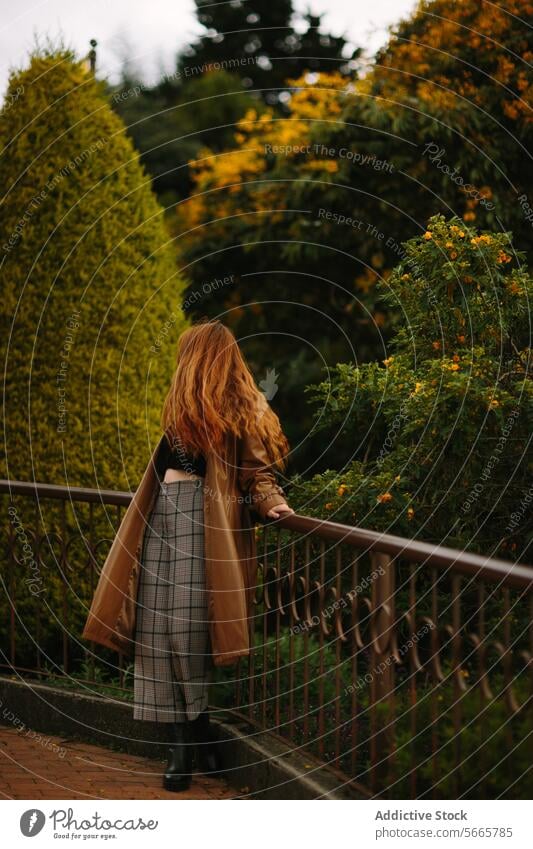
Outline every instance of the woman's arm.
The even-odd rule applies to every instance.
[[[268,517],[277,518],[281,515],[294,512],[286,503],[284,491],[278,484],[263,441],[255,434],[247,433],[241,439],[241,451],[238,472],[238,479],[241,490],[250,498],[251,506],[263,520]]]

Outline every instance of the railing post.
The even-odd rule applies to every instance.
[[[371,652],[370,713],[371,729],[370,753],[371,769],[371,784],[373,791],[386,787],[390,775],[394,750],[394,665],[395,645],[394,641],[395,623],[395,564],[390,555],[380,552],[371,552],[372,572],[376,574],[372,581]]]

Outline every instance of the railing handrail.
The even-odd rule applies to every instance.
[[[296,513],[270,522],[282,528],[350,545],[367,550],[375,550],[414,561],[494,582],[500,582],[521,589],[526,589],[533,586],[533,566],[499,559],[385,533],[301,515]],[[0,479],[0,494],[27,495],[37,497],[125,506],[129,505],[134,493],[130,492],[55,485],[36,482]]]
[[[54,499],[108,504],[122,506],[128,506],[134,493],[130,492],[59,485],[47,484],[39,482],[0,479],[0,494],[6,493],[11,494],[37,496]]]
[[[480,578],[491,581],[503,581],[518,588],[526,588],[533,585],[533,566],[498,559],[448,547],[339,523],[294,514],[278,522],[285,528],[302,533],[318,533],[323,538],[346,543],[367,550],[376,549],[393,557],[400,556],[415,562],[423,562],[429,565],[461,572],[466,575]]]

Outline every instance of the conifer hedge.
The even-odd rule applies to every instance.
[[[159,431],[160,407],[174,367],[176,339],[186,323],[181,310],[182,285],[177,276],[173,249],[164,225],[163,212],[121,120],[110,108],[104,86],[68,48],[35,50],[26,69],[12,73],[1,116],[0,143],[1,229],[0,254],[3,308],[1,341],[4,372],[5,455],[2,459],[1,477],[128,490],[136,487]]]

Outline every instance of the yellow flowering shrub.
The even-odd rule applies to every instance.
[[[333,520],[366,527],[412,536],[414,532],[429,541],[480,551],[522,552],[521,559],[526,561],[533,530],[530,516],[515,522],[531,476],[527,461],[533,409],[529,325],[533,280],[523,264],[524,256],[513,252],[513,262],[501,264],[497,259],[510,239],[509,233],[482,233],[467,229],[458,219],[433,216],[428,225],[432,240],[421,235],[405,243],[405,258],[379,287],[384,301],[401,306],[402,320],[390,345],[394,353],[378,362],[338,364],[325,381],[309,387],[310,397],[317,404],[316,421],[321,443],[338,444],[338,470],[328,470],[304,482],[298,476],[291,498],[294,508],[320,516],[325,512]],[[462,262],[471,272],[475,284],[465,286],[448,257],[449,244],[454,244]]]

